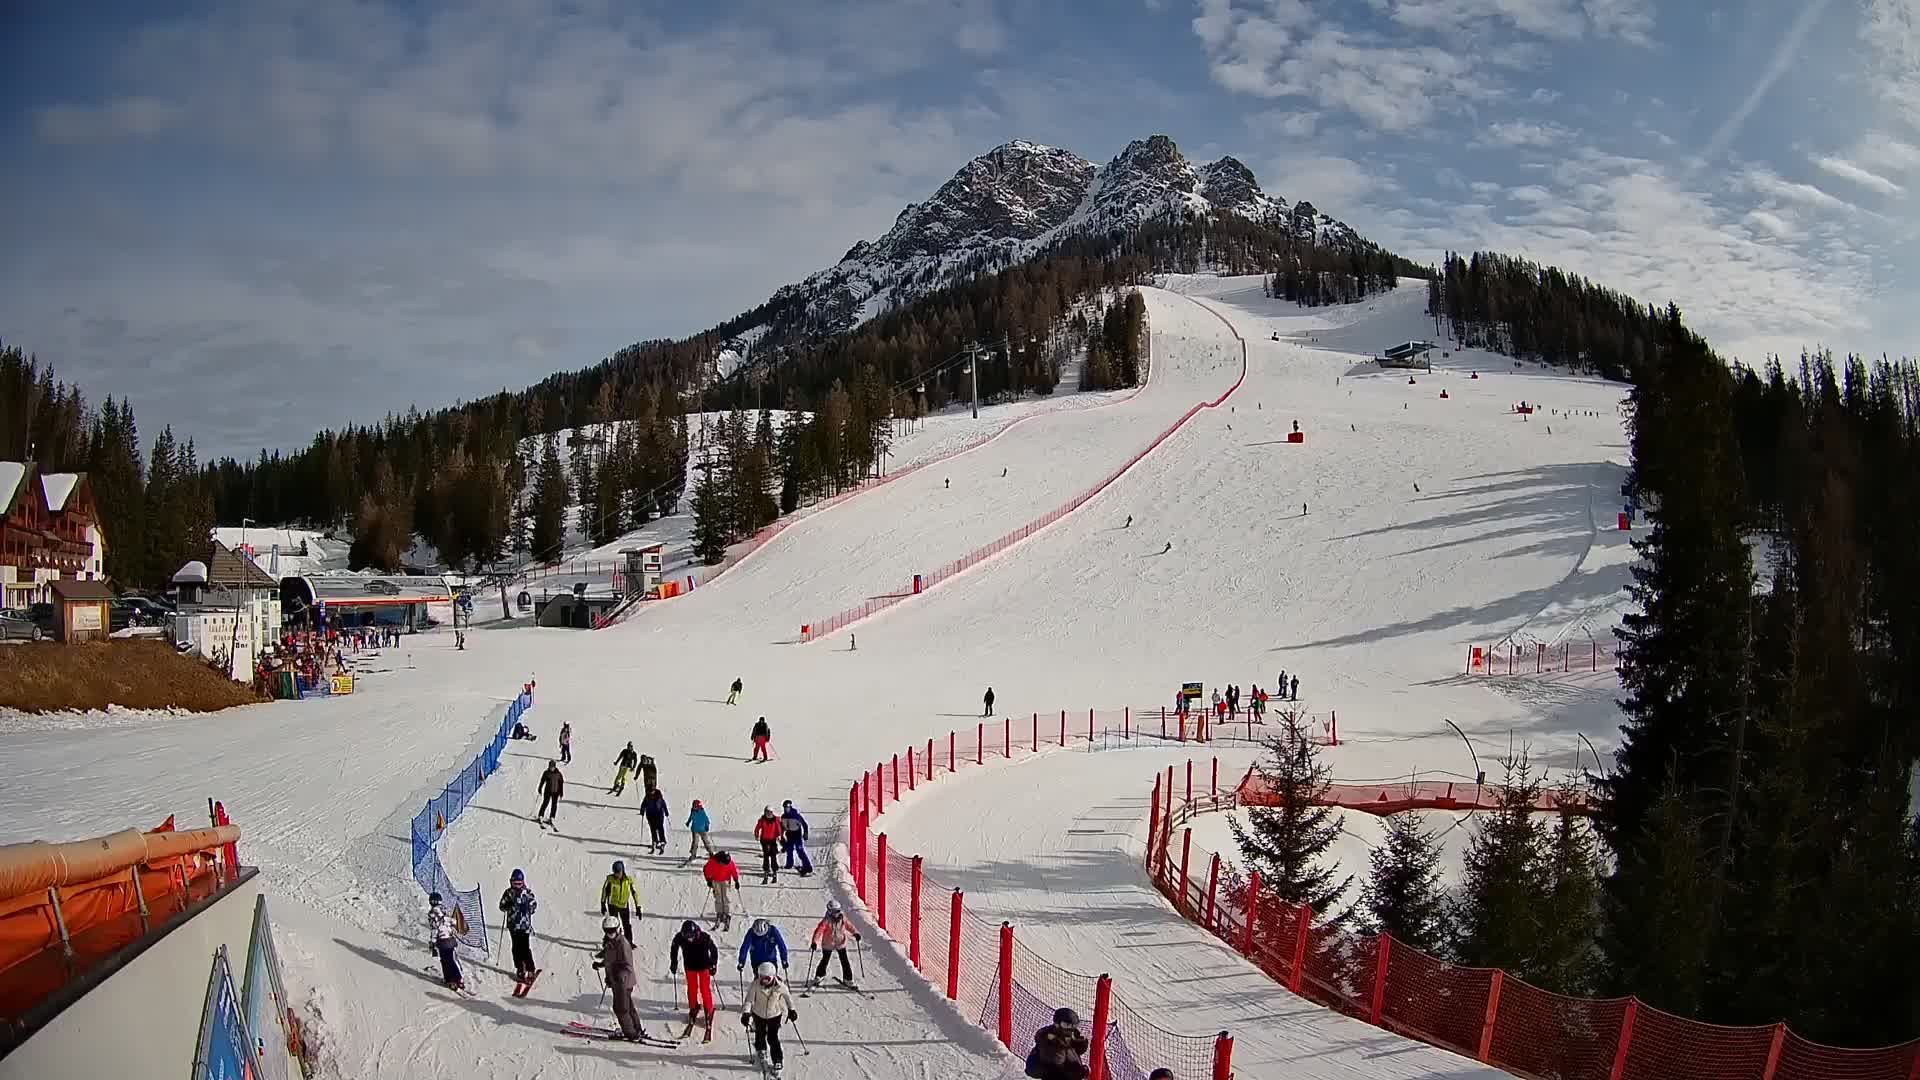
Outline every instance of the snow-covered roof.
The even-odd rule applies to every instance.
[[[14,461],[0,461],[0,512],[11,506],[14,495],[26,473],[27,467],[25,463]]]
[[[176,584],[205,584],[208,579],[208,569],[206,563],[198,560],[194,560],[186,563],[176,571],[171,580]]]
[[[55,513],[61,512],[80,479],[80,473],[41,473],[40,477],[48,508]]]

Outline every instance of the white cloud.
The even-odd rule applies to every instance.
[[[1842,210],[1853,209],[1850,204],[1813,185],[1787,180],[1765,167],[1751,167],[1735,175],[1734,184],[1763,197],[1792,202],[1827,210]]]
[[[1520,202],[1540,204],[1549,203],[1557,197],[1545,188],[1538,185],[1526,185],[1508,190],[1507,197]]]
[[[1306,138],[1314,135],[1320,119],[1320,113],[1306,109],[1302,111],[1270,110],[1253,114],[1248,119],[1249,126],[1255,131],[1268,135],[1289,138]]]
[[[1556,123],[1535,123],[1527,121],[1508,121],[1489,123],[1478,140],[1483,145],[1514,147],[1537,147],[1542,148],[1560,144],[1568,140],[1573,133]]]
[[[1370,194],[1397,190],[1397,183],[1377,166],[1368,166],[1347,157],[1323,154],[1284,158],[1274,162],[1261,172],[1265,189],[1295,201],[1308,201],[1336,216],[1339,208],[1366,199]]]
[[[1559,90],[1542,87],[1534,89],[1528,98],[1532,103],[1543,105],[1552,105],[1560,99],[1562,94]]]
[[[1899,184],[1843,158],[1831,156],[1816,156],[1811,159],[1815,165],[1824,171],[1884,195],[1902,195],[1903,189]]]
[[[1519,32],[1558,40],[1572,40],[1587,36],[1614,37],[1643,45],[1654,23],[1649,0],[1389,0],[1391,19],[1410,28],[1448,34],[1465,34],[1484,24],[1504,24]]]
[[[1796,234],[1795,228],[1779,214],[1762,210],[1752,210],[1743,219],[1778,239],[1793,239]]]
[[[152,97],[137,96],[119,99],[96,105],[53,105],[38,109],[34,116],[36,133],[48,142],[65,143],[110,142],[128,138],[149,139],[165,133],[180,120],[180,111],[169,103]]]

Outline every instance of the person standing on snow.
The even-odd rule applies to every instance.
[[[822,952],[813,979],[816,984],[825,978],[831,960],[837,952],[842,972],[842,981],[850,986],[854,985],[851,965],[847,957],[846,944],[849,936],[857,943],[862,937],[845,919],[844,913],[837,902],[829,901],[822,919],[811,935],[810,944]]]
[[[638,1041],[646,1037],[631,996],[636,980],[633,962],[633,947],[621,934],[620,921],[609,914],[602,919],[603,940],[593,965],[596,969],[603,969],[605,981],[613,1000],[613,1009],[623,1036],[628,1041]]]
[[[752,755],[748,761],[765,761],[769,759],[769,750],[771,735],[770,727],[763,715],[756,721],[751,730],[750,735],[753,745]]]
[[[701,800],[695,799],[692,803],[686,825],[691,836],[688,856],[682,865],[690,863],[700,849],[704,849],[710,857],[714,852],[709,839],[710,819]]]
[[[738,868],[727,851],[723,850],[712,854],[702,870],[703,876],[712,894],[717,925],[723,931],[730,929],[731,901],[740,892],[740,880]]]
[[[1025,1074],[1037,1080],[1086,1080],[1090,1072],[1083,1059],[1090,1047],[1086,1035],[1080,1031],[1078,1015],[1071,1008],[1059,1008],[1054,1015],[1054,1023],[1036,1032],[1034,1046],[1027,1059]]]
[[[454,916],[444,904],[442,894],[435,892],[430,894],[427,921],[432,946],[440,960],[443,976],[443,982],[448,988],[457,992],[465,992],[463,975],[455,955],[458,939]]]
[[[651,755],[640,755],[638,760],[639,772],[642,780],[643,792],[657,788],[657,765]]]
[[[749,1027],[753,1033],[755,1062],[759,1063],[764,1055],[770,1055],[771,1075],[777,1079],[783,1069],[783,1051],[778,1032],[782,1021],[797,1021],[797,1013],[790,992],[771,962],[756,965],[756,979],[743,1004],[742,1027]]]
[[[1299,680],[1297,674],[1291,677],[1291,685],[1289,699],[1297,702],[1298,697]]]
[[[570,723],[563,723],[558,735],[560,750],[560,764],[571,764],[571,730]]]
[[[516,984],[529,984],[538,973],[531,951],[531,936],[533,928],[533,916],[537,908],[537,901],[532,890],[526,886],[524,871],[516,868],[511,872],[509,888],[502,895],[498,907],[505,915],[505,923],[511,939]]]
[[[547,768],[540,777],[539,790],[542,800],[536,815],[536,823],[543,821],[548,825],[553,825],[558,803],[564,792],[564,778],[556,762],[550,759]]]
[[[731,684],[730,691],[725,703],[729,705],[736,705],[739,697],[743,690],[743,680],[737,677]]]
[[[783,971],[789,966],[787,946],[780,931],[767,918],[756,918],[742,941],[737,962],[737,970],[743,970],[750,964],[757,969],[760,964],[777,961]]]
[[[717,967],[718,951],[714,940],[692,920],[686,920],[673,939],[670,948],[670,974],[676,974],[683,958],[686,966],[685,979],[689,1007],[686,1037],[701,1018],[701,1010],[704,1006],[706,1035],[703,1042],[711,1042],[715,1009],[712,976]]]
[[[642,801],[640,808],[647,822],[650,832],[649,853],[664,854],[666,845],[665,823],[669,810],[663,793],[656,787],[648,789]]]
[[[993,689],[989,686],[986,691],[983,697],[984,708],[983,713],[983,717],[992,717],[995,697]]]
[[[753,832],[761,847],[762,857],[762,885],[777,883],[778,870],[777,857],[778,843],[784,832],[783,826],[771,807],[767,806],[753,828]]]
[[[622,794],[628,778],[638,763],[638,756],[630,740],[616,758],[617,773],[613,784],[608,793],[615,796]]]
[[[784,848],[786,869],[793,870],[796,854],[799,860],[799,876],[804,877],[812,875],[812,865],[806,845],[810,830],[805,819],[797,810],[790,799],[783,802],[783,811],[780,819],[783,831],[782,842]]]
[[[633,944],[632,919],[639,911],[635,881],[628,875],[623,860],[615,860],[612,865],[612,872],[605,878],[600,896],[600,905],[604,916],[616,916],[620,922],[629,945]]]

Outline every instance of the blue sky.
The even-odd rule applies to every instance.
[[[490,0],[461,3],[17,3],[0,16],[10,61],[0,69],[6,195],[0,209],[0,338],[39,354],[94,396],[131,396],[147,435],[169,422],[219,453],[301,444],[315,429],[468,397],[588,364],[632,341],[700,331],[835,259],[977,154],[1014,137],[1054,144],[1102,162],[1132,139],[1165,132],[1195,159],[1235,154],[1277,195],[1304,199],[1414,259],[1486,247],[1552,262],[1653,301],[1675,300],[1722,351],[1746,359],[1818,345],[1876,353],[1919,352],[1920,0],[1104,0],[788,0],[782,3]]]

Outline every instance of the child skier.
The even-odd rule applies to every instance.
[[[1090,1073],[1083,1059],[1088,1050],[1088,1038],[1080,1031],[1078,1015],[1071,1008],[1059,1008],[1054,1015],[1054,1023],[1036,1032],[1034,1046],[1027,1059],[1026,1075],[1037,1080],[1085,1080]]]
[[[621,922],[609,915],[602,919],[603,941],[593,965],[597,969],[604,969],[604,978],[613,1000],[613,1009],[623,1036],[628,1041],[640,1041],[646,1036],[631,995],[636,982],[632,946],[621,934]]]
[[[713,939],[692,920],[686,920],[673,939],[670,948],[670,974],[676,973],[683,958],[686,966],[685,977],[689,1007],[687,1028],[680,1038],[687,1038],[701,1018],[701,1007],[705,1008],[705,1034],[702,1042],[711,1042],[715,1009],[712,976],[717,967],[718,951]]]
[[[797,1021],[797,1013],[790,992],[771,962],[756,965],[757,977],[743,1004],[742,1025],[752,1030],[754,1041],[754,1059],[757,1064],[767,1057],[771,1064],[770,1074],[777,1080],[783,1068],[783,1052],[779,1037],[781,1020]]]
[[[783,802],[783,811],[780,818],[783,831],[782,841],[785,853],[785,864],[787,869],[794,869],[796,854],[799,860],[799,874],[802,878],[812,874],[812,865],[806,845],[810,830],[805,819],[797,810],[790,799]]]
[[[736,705],[739,697],[743,690],[743,683],[740,678],[736,678],[731,685],[729,694],[725,704],[732,705]]]
[[[554,825],[554,816],[558,803],[564,792],[564,778],[556,761],[550,759],[539,781],[539,792],[542,798],[536,817],[536,824]]]
[[[778,866],[777,861],[777,845],[783,834],[783,826],[771,806],[767,806],[754,827],[754,836],[760,843],[762,855],[762,885],[777,883]]]
[[[617,796],[623,793],[627,779],[638,763],[638,756],[630,740],[616,758],[617,773],[609,794]]]
[[[537,909],[537,901],[532,890],[526,886],[524,872],[517,868],[512,871],[509,888],[502,894],[498,907],[505,915],[505,923],[511,938],[515,972],[514,996],[523,997],[541,970],[535,966],[531,950],[531,938],[534,914]]]
[[[463,976],[455,955],[455,949],[458,943],[454,916],[444,904],[442,894],[435,892],[430,894],[427,921],[432,946],[440,960],[444,983],[448,988],[457,992],[466,993]]]
[[[600,900],[603,916],[614,916],[619,919],[629,945],[633,944],[632,919],[639,911],[636,882],[628,875],[623,859],[612,862],[612,872],[604,879]]]
[[[663,793],[656,787],[648,789],[642,801],[640,808],[647,822],[650,832],[649,853],[664,854],[666,846],[665,823],[669,810]]]
[[[768,761],[771,733],[766,718],[762,715],[751,728],[750,737],[754,747],[749,761]]]
[[[570,723],[563,723],[558,735],[560,750],[560,761],[562,765],[571,763],[571,730]]]
[[[730,930],[731,899],[740,892],[739,871],[728,852],[722,850],[711,855],[703,869],[703,876],[713,896],[717,926],[722,931]]]
[[[858,943],[862,936],[848,924],[838,903],[829,900],[823,918],[812,933],[810,944],[821,951],[819,963],[812,982],[817,985],[826,975],[830,961],[837,952],[842,973],[841,981],[850,987],[854,986],[851,966],[847,957],[846,944],[849,937]]]
[[[701,800],[695,799],[692,803],[686,825],[690,834],[689,854],[682,865],[690,863],[698,851],[704,849],[710,857],[714,852],[709,839],[710,819]]]

